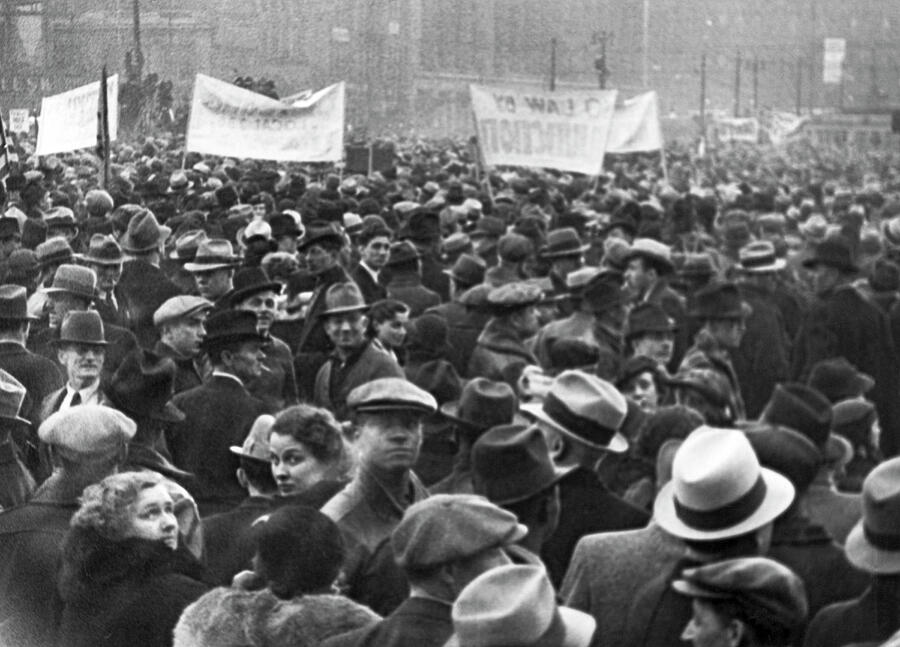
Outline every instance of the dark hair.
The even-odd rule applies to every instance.
[[[760,608],[743,605],[734,600],[728,599],[715,599],[703,598],[702,601],[709,605],[716,614],[727,623],[733,620],[738,620],[744,623],[751,635],[743,641],[741,645],[759,645],[763,646],[796,644],[794,640],[799,627],[788,627],[775,621],[771,614]]]
[[[245,456],[240,456],[239,461],[239,465],[248,481],[254,488],[264,493],[274,493],[277,489],[277,485],[272,474],[271,462],[270,461],[257,459]]]
[[[256,555],[256,569],[274,595],[282,599],[290,599],[299,595],[321,591],[333,583],[342,567],[345,554],[343,542],[337,525],[329,518],[317,510],[305,506],[287,505],[276,510],[257,526],[255,531]]]
[[[639,431],[637,441],[637,450],[644,457],[652,460],[656,458],[660,448],[667,440],[674,439],[683,440],[695,429],[703,425],[704,420],[701,414],[695,410],[682,405],[673,405],[660,408],[646,420]]]
[[[367,312],[369,323],[367,332],[368,336],[374,338],[377,334],[375,324],[379,324],[391,320],[398,314],[409,313],[411,309],[404,303],[394,299],[383,299],[374,303]]]
[[[28,323],[28,320],[14,320],[0,319],[0,334],[20,333],[24,330]]]
[[[344,458],[344,444],[340,426],[332,413],[326,409],[304,404],[288,407],[277,415],[269,435],[275,434],[288,435],[305,446],[315,459],[324,464],[332,464]]]

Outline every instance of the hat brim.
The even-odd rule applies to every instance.
[[[748,274],[765,273],[779,271],[783,270],[786,266],[787,262],[786,259],[781,258],[777,258],[773,263],[766,265],[746,267],[742,265],[739,266],[741,271]]]
[[[255,294],[268,291],[274,291],[277,295],[283,290],[282,285],[277,282],[273,281],[267,283],[252,285],[238,290],[234,290],[230,295],[227,295],[227,301],[233,306],[243,300]]]
[[[659,265],[663,275],[671,274],[675,272],[675,267],[672,261],[661,256],[641,250],[630,251],[621,258],[620,263],[626,265],[632,260],[636,258],[643,258]]]
[[[18,316],[7,316],[0,314],[0,321],[17,321],[21,322],[30,321],[36,321],[40,318],[38,317],[26,314],[20,317]]]
[[[73,258],[82,263],[107,266],[121,265],[127,260],[123,257],[116,259],[100,259],[84,254],[75,254]]]
[[[538,253],[538,257],[546,259],[561,258],[580,255],[585,253],[591,248],[590,244],[585,244],[578,247],[564,250],[554,251],[542,251]]]
[[[395,403],[387,402],[381,403],[373,403],[365,404],[351,408],[354,412],[363,413],[373,413],[393,411],[408,411],[420,413],[424,416],[434,414],[436,410],[422,404],[397,402]]]
[[[118,242],[123,251],[131,253],[139,253],[152,251],[158,248],[166,242],[172,232],[171,228],[161,224],[158,229],[159,235],[158,241],[151,245],[146,245],[142,247],[138,247],[131,245],[129,240],[125,237]]]
[[[849,440],[838,434],[830,433],[823,449],[823,456],[827,463],[845,465],[851,460],[854,454],[853,447]]]
[[[526,413],[558,430],[568,437],[591,448],[607,451],[613,453],[623,453],[627,451],[629,446],[628,441],[622,433],[617,431],[610,440],[609,444],[604,445],[590,441],[564,427],[556,422],[543,411],[543,404],[539,402],[521,404],[520,409]]]
[[[54,339],[51,343],[56,346],[60,346],[68,344],[78,344],[92,346],[98,346],[105,347],[109,345],[109,342],[105,341],[88,340],[60,339]]]
[[[876,547],[869,542],[865,535],[864,526],[864,520],[860,520],[849,533],[845,542],[844,551],[849,562],[854,566],[866,572],[878,574],[895,574],[900,573],[900,551],[889,551]]]
[[[358,311],[364,311],[369,309],[369,307],[366,303],[362,305],[350,306],[339,308],[335,308],[321,312],[319,315],[321,317],[325,317],[333,315],[341,314]]]
[[[737,524],[716,530],[701,530],[687,525],[677,516],[674,498],[674,481],[666,482],[654,501],[653,516],[662,529],[670,534],[685,540],[710,541],[732,538],[752,532],[773,521],[789,507],[794,499],[795,491],[789,480],[785,477],[767,468],[761,468],[761,473],[766,485],[765,497],[756,510],[746,518]]]
[[[486,427],[481,423],[465,419],[459,416],[459,401],[451,401],[445,403],[439,407],[438,413],[455,424],[463,427],[468,430],[478,432],[487,431],[491,427]],[[515,412],[512,421],[508,424],[519,425],[526,425],[531,424],[529,420],[518,412]]]
[[[240,262],[240,259],[236,258],[232,261],[207,264],[189,262],[184,265],[184,269],[189,272],[199,273],[228,268],[236,268]]]
[[[553,477],[541,482],[531,482],[528,490],[520,493],[513,497],[498,499],[492,499],[492,503],[501,506],[513,504],[525,501],[538,494],[556,485],[561,480],[577,468],[578,464],[563,465],[553,464]]]
[[[26,419],[19,416],[12,416],[0,415],[0,419],[6,420],[7,421],[16,422],[24,424],[31,426],[32,422]]]
[[[95,291],[93,295],[89,295],[64,288],[57,288],[51,287],[44,290],[45,294],[57,294],[64,293],[72,295],[80,298],[84,298],[92,301],[98,299],[98,295]]]
[[[814,269],[818,266],[823,265],[837,269],[846,272],[851,273],[859,271],[859,267],[852,263],[846,263],[836,262],[831,259],[824,259],[818,256],[814,256],[806,259],[802,262],[802,267],[809,269]]]
[[[243,448],[240,446],[230,446],[229,449],[230,453],[241,458],[259,461],[265,463],[269,463],[268,458],[263,458],[249,454],[243,452]]]

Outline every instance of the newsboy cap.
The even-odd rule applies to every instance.
[[[158,327],[164,323],[181,318],[185,318],[198,313],[213,308],[213,303],[199,296],[185,295],[180,295],[171,298],[164,302],[153,314],[153,320],[154,326]]]
[[[115,449],[133,438],[136,431],[136,423],[119,411],[106,406],[89,404],[84,404],[54,413],[43,422],[38,431],[39,439],[45,443],[81,455],[101,455]]]
[[[792,570],[770,559],[761,557],[746,557],[721,561],[695,568],[686,569],[680,579],[674,581],[672,585],[677,592],[696,598],[733,601],[754,617],[766,620],[788,630],[794,630],[805,621],[808,611],[808,604],[803,582]]]
[[[392,534],[391,542],[396,563],[402,568],[409,570],[424,569],[467,558],[489,549],[508,545],[516,542],[527,534],[527,528],[519,523],[515,515],[497,506],[480,496],[463,494],[439,494],[428,498],[409,507]]]
[[[389,377],[376,379],[355,388],[350,392],[347,398],[347,404],[349,408],[357,412],[370,412],[400,410],[418,411],[428,415],[437,411],[437,402],[431,394],[423,390],[404,378]]]

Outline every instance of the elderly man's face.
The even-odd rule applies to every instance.
[[[108,293],[113,291],[121,276],[122,270],[122,264],[103,265],[97,264],[92,264],[91,267],[97,275],[98,287],[101,291]]]
[[[413,411],[386,411],[361,414],[357,424],[357,432],[354,444],[360,464],[384,472],[400,472],[410,469],[418,459],[422,441],[422,429],[421,414]]]
[[[68,382],[73,385],[89,384],[98,379],[103,367],[105,356],[104,346],[77,343],[63,345],[58,351],[58,359],[66,371]]]
[[[324,326],[326,334],[336,347],[345,351],[349,351],[359,347],[364,341],[368,318],[359,312],[349,312],[328,316],[325,320]]]

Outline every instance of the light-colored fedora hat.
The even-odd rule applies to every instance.
[[[862,498],[863,516],[847,537],[845,544],[845,553],[851,564],[867,572],[879,574],[900,574],[900,458],[893,458],[882,463],[873,469],[866,478],[863,484]]]
[[[742,271],[749,274],[774,272],[781,271],[786,265],[786,259],[777,257],[774,245],[771,241],[765,240],[758,241],[750,242],[739,250],[739,264]]]
[[[691,433],[678,450],[672,463],[672,480],[661,489],[654,503],[654,518],[664,530],[677,537],[688,540],[711,541],[731,538],[752,532],[771,522],[790,506],[795,496],[794,488],[787,478],[767,468],[762,468],[750,443],[744,434],[737,430],[703,426]]]
[[[628,442],[620,430],[627,413],[627,401],[614,385],[598,377],[579,370],[569,370],[561,373],[556,377],[542,402],[527,403],[521,406],[522,411],[551,426],[573,439],[590,447],[620,453],[627,450]]]

